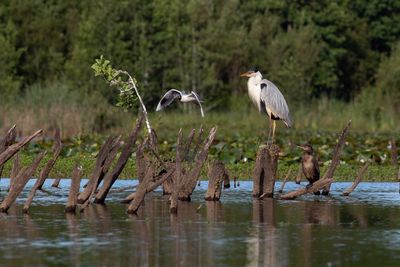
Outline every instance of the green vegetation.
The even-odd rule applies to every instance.
[[[108,132],[126,124],[125,116],[111,107],[118,102],[118,96],[100,79],[93,76],[90,66],[101,55],[111,60],[115,66],[135,74],[144,100],[149,108],[154,107],[162,93],[173,87],[186,90],[194,90],[204,97],[207,111],[236,112],[244,103],[241,99],[245,93],[245,81],[240,79],[238,74],[253,65],[258,66],[266,76],[281,88],[299,125],[318,127],[325,124],[321,119],[330,121],[331,127],[337,130],[343,117],[351,117],[362,126],[361,130],[399,130],[398,118],[400,93],[399,89],[400,55],[400,4],[396,1],[383,0],[363,1],[282,1],[278,0],[222,1],[179,0],[167,1],[156,0],[148,1],[54,1],[34,0],[30,1],[6,0],[0,3],[0,95],[0,129],[18,121],[24,134],[35,128],[53,129],[61,125],[65,136]],[[35,106],[25,107],[36,94],[44,102]]]

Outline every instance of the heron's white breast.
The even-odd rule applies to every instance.
[[[261,85],[258,83],[257,82],[255,77],[251,77],[248,81],[248,93],[251,100],[254,105],[255,105],[259,112],[261,111],[260,94],[261,96]]]

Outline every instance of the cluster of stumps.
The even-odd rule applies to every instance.
[[[216,135],[217,127],[213,127],[204,139],[204,129],[200,128],[196,136],[196,129],[191,130],[187,138],[183,137],[182,130],[178,133],[175,158],[166,160],[159,153],[157,137],[153,128],[146,137],[140,138],[140,134],[144,118],[139,117],[133,130],[126,140],[122,143],[121,136],[110,136],[102,146],[96,158],[96,162],[87,182],[80,193],[82,170],[77,163],[72,171],[71,182],[68,200],[66,204],[65,212],[75,213],[78,206],[82,212],[90,203],[104,204],[110,190],[126,165],[136,146],[135,156],[138,182],[136,186],[119,189],[119,191],[135,188],[137,190],[120,201],[128,204],[127,213],[136,214],[146,195],[162,185],[164,195],[169,195],[170,213],[178,213],[179,201],[190,201],[193,192],[198,182],[203,167],[207,159],[209,150]],[[283,194],[283,190],[290,173],[286,175],[278,194],[274,194],[279,154],[279,147],[274,144],[261,145],[258,150],[253,174],[253,196],[258,199],[276,197],[280,199],[293,199],[299,196],[321,190],[328,194],[333,178],[333,174],[340,161],[340,157],[351,122],[349,122],[341,133],[337,144],[334,149],[331,164],[322,178],[311,185]],[[45,152],[38,153],[31,166],[21,168],[18,155],[18,151],[41,133],[42,129],[15,143],[15,125],[7,133],[0,143],[0,176],[4,165],[7,161],[14,157],[10,179],[9,192],[0,205],[0,212],[6,212],[23,190],[29,180],[33,176],[44,156]],[[222,188],[230,188],[230,182],[229,175],[223,163],[219,161],[215,161],[209,164],[208,179],[208,188],[204,197],[206,201],[219,201],[222,193]],[[27,213],[37,190],[46,191],[42,187],[56,161],[59,156],[63,146],[61,142],[60,131],[56,130],[53,148],[53,154],[40,172],[36,181],[30,192],[23,209]],[[368,166],[366,163],[361,169],[354,183],[343,195],[347,195],[351,193],[360,181]],[[61,179],[55,179],[52,186],[57,188]]]

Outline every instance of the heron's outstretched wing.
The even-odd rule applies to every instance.
[[[292,122],[287,104],[284,97],[277,87],[269,80],[263,79],[260,84],[261,88],[261,93],[260,100],[262,101],[266,108],[270,110],[275,117],[279,117],[288,127],[292,127]]]
[[[204,114],[200,99],[200,97],[193,91],[191,91],[191,95],[195,98],[197,102],[200,107],[200,109],[202,117],[204,117]]]
[[[175,99],[180,98],[182,97],[182,93],[179,91],[175,89],[171,89],[163,96],[157,106],[156,111],[159,111],[163,109],[172,103]]]

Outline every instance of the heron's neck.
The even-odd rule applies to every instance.
[[[258,85],[261,81],[263,78],[262,74],[259,72],[257,72],[255,76],[249,78],[248,83],[250,85]]]

